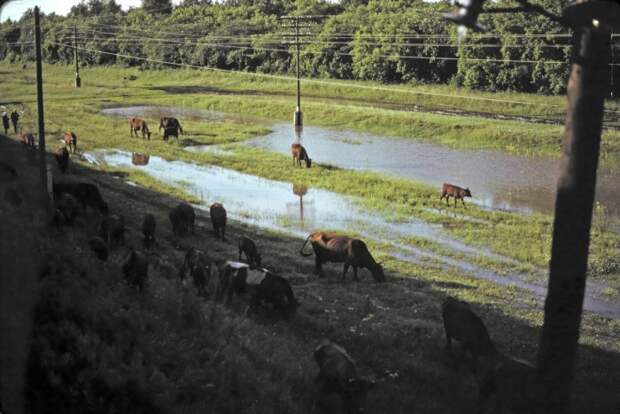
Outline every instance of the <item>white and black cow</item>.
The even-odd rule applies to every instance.
[[[251,297],[250,307],[250,311],[256,310],[258,306],[264,303],[270,303],[276,311],[279,311],[285,317],[295,312],[299,304],[294,295],[288,280],[278,275],[271,273],[266,269],[251,269],[248,264],[232,261],[228,261],[220,268],[220,285],[218,291],[218,296],[221,297],[226,294],[228,304],[232,303],[233,295],[240,295],[244,293],[249,293]]]

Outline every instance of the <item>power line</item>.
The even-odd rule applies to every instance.
[[[326,45],[337,44],[355,46],[375,46],[398,47],[416,47],[457,48],[461,47],[482,48],[521,48],[526,49],[539,47],[554,48],[569,48],[573,45],[514,45],[492,44],[450,44],[428,43],[392,43],[388,44],[373,42],[342,42],[320,41],[314,40],[303,43],[306,45]],[[144,36],[122,34],[117,32],[108,32],[90,29],[86,31],[87,33],[107,35],[112,35],[114,39],[121,40],[140,40],[145,42],[152,41],[159,41],[163,43],[188,44],[188,39],[175,38],[152,38],[144,39]],[[265,38],[255,37],[212,36],[208,36],[208,40],[235,39],[239,39],[239,41],[234,43],[246,43],[255,40],[266,40]],[[195,42],[201,42],[204,40],[198,40]]]
[[[529,60],[480,58],[460,57],[431,56],[413,55],[385,54],[373,54],[371,56],[376,57],[409,60],[450,61],[464,61],[475,62],[498,63],[535,64],[567,64],[569,62],[552,60]],[[283,49],[255,46],[242,46],[217,43],[199,42],[195,46],[206,46],[218,48],[242,50],[254,50],[276,52],[288,53],[289,49]],[[358,55],[354,53],[349,53],[332,51],[331,54],[339,56],[347,56],[352,57]],[[305,49],[302,54],[317,54]],[[179,43],[172,42],[174,45]]]

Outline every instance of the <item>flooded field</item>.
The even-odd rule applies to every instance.
[[[498,261],[512,261],[485,250],[466,245],[444,233],[440,226],[429,224],[419,220],[393,222],[376,213],[371,213],[358,207],[359,203],[355,198],[342,196],[329,191],[265,179],[227,169],[178,161],[167,161],[159,157],[118,151],[104,151],[84,154],[90,162],[101,163],[116,167],[139,169],[164,183],[179,186],[202,200],[198,208],[206,209],[215,201],[223,203],[230,217],[265,229],[276,230],[303,237],[314,229],[328,229],[353,233],[390,245],[395,257],[417,263],[432,260],[443,266],[454,268],[471,276],[495,281],[503,285],[514,285],[528,290],[543,298],[546,287],[526,281],[521,275],[500,275],[471,263],[467,258],[482,256]],[[585,309],[610,317],[620,317],[620,305],[600,298],[600,287],[589,283]],[[402,244],[402,238],[415,236],[429,239],[445,247],[463,254],[466,259],[456,259],[440,255],[432,251]]]
[[[529,212],[553,213],[555,190],[560,161],[544,157],[526,157],[507,154],[496,151],[461,151],[419,141],[379,136],[360,132],[305,126],[300,139],[314,162],[350,169],[368,170],[416,180],[437,187],[446,182],[470,188],[473,196],[473,202],[485,208]],[[271,123],[251,117],[213,111],[172,107],[137,106],[105,109],[104,114],[120,116],[139,116],[157,119],[165,114],[193,120],[216,121],[229,121],[245,123],[258,122],[269,125],[272,130],[270,134],[247,141],[248,145],[290,155],[290,145],[296,137],[289,123]],[[603,170],[598,173],[596,200],[604,206],[616,228],[620,220],[620,175]],[[188,147],[192,151],[219,151],[211,146]]]

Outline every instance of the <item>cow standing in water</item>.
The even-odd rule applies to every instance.
[[[311,160],[308,155],[306,150],[301,144],[297,143],[293,143],[291,146],[292,155],[294,165],[296,162],[298,166],[301,167],[301,160],[305,161],[307,169],[311,167]]]
[[[159,132],[162,128],[164,129],[163,140],[167,141],[169,136],[174,136],[178,140],[179,131],[182,135],[184,133],[179,121],[173,117],[162,117],[160,119]]]
[[[9,116],[5,113],[3,113],[2,120],[4,130],[4,134],[7,135],[8,135],[8,131],[10,127],[9,118]]]
[[[140,118],[132,118],[129,120],[130,128],[130,136],[134,136],[138,137],[138,131],[141,131],[143,140],[145,138],[150,139],[151,133],[148,128],[146,121]]]
[[[65,147],[72,153],[76,153],[77,147],[77,137],[75,133],[71,131],[69,131],[64,134],[63,139],[65,143]]]
[[[440,198],[440,202],[445,196],[446,200],[446,203],[449,204],[449,198],[452,197],[454,198],[454,206],[456,207],[459,198],[462,202],[463,206],[465,205],[464,201],[464,197],[472,197],[471,193],[469,188],[462,188],[458,186],[446,183],[444,183],[442,189],[442,194]]]

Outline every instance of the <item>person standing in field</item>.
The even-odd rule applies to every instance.
[[[9,121],[9,117],[5,111],[2,116],[2,121],[5,135],[8,135],[8,131],[10,127]]]
[[[11,114],[11,119],[14,129],[15,134],[17,134],[18,130],[17,125],[18,127],[19,113],[15,109]]]

